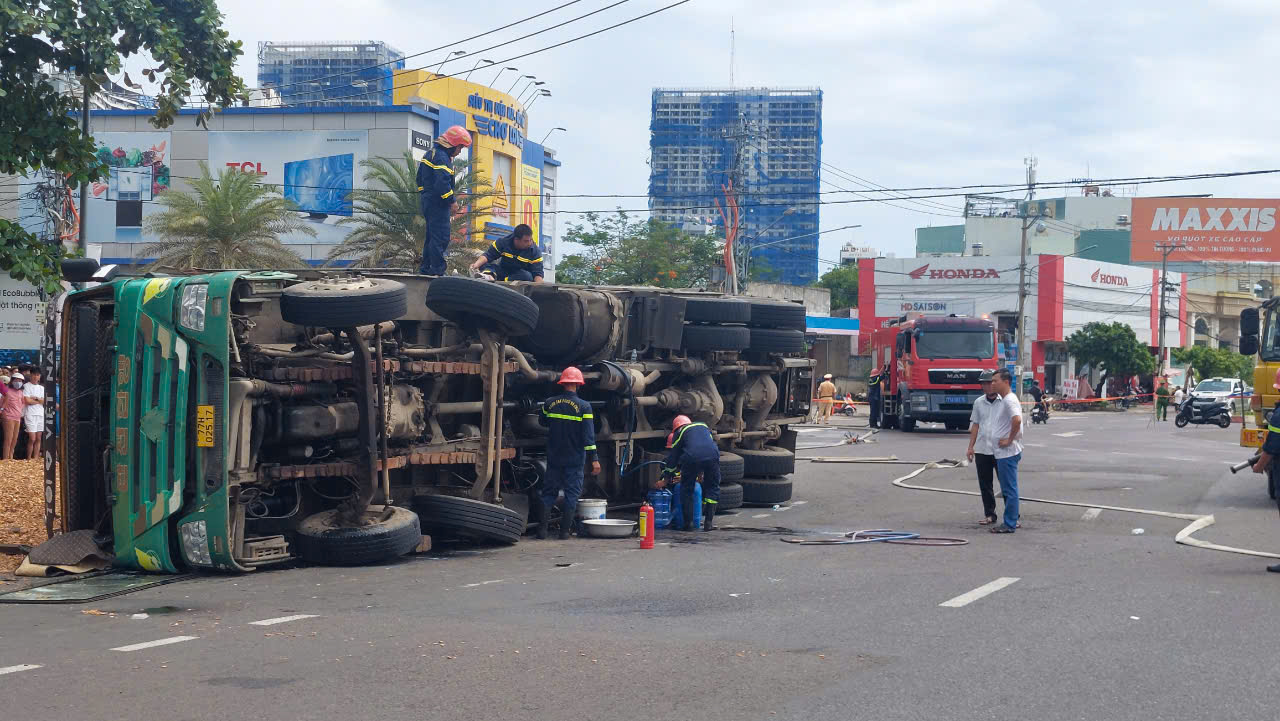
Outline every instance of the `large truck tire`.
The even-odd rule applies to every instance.
[[[422,533],[418,516],[410,510],[398,507],[370,506],[365,515],[374,522],[362,527],[344,527],[337,524],[338,510],[329,510],[308,516],[297,527],[293,545],[294,554],[308,562],[326,565],[363,565],[381,562],[407,554],[416,548],[422,541]],[[384,520],[378,520],[389,507],[390,515]]]
[[[760,328],[751,328],[749,351],[768,353],[803,353],[807,351],[804,332],[799,330]]]
[[[790,479],[782,478],[745,478],[739,482],[743,490],[744,505],[753,506],[771,506],[789,501],[793,494],[793,484]]]
[[[518,512],[505,507],[469,498],[441,495],[424,495],[416,498],[413,504],[421,519],[423,528],[428,534],[474,541],[513,544],[518,542],[525,529],[525,521]]]
[[[722,482],[727,481],[736,481],[745,475],[745,463],[743,457],[735,453],[727,452],[721,452],[719,461],[721,477]]]
[[[743,301],[727,299],[715,299],[691,298],[686,301],[685,320],[692,323],[747,324],[751,318],[751,305]]]
[[[750,329],[739,326],[713,326],[685,325],[683,333],[683,347],[689,351],[743,351],[749,346],[751,339]]]
[[[717,512],[729,511],[737,509],[743,506],[744,500],[744,493],[742,485],[736,482],[722,482],[720,489],[720,496],[719,501],[716,507]]]
[[[745,475],[757,477],[773,477],[786,475],[795,471],[795,457],[793,453],[786,449],[774,446],[766,446],[761,449],[753,449],[739,448],[734,450],[735,454],[739,455],[743,458]]]
[[[284,288],[280,301],[280,316],[287,322],[307,327],[346,328],[370,325],[398,319],[408,313],[407,290],[402,283],[386,279],[362,277],[348,278],[338,277],[300,283]]]
[[[536,328],[539,316],[539,308],[533,300],[510,288],[493,282],[452,276],[434,278],[428,286],[425,302],[428,308],[439,315],[460,324],[481,325],[498,330],[506,335],[516,337],[528,335]]]
[[[759,301],[751,303],[751,314],[750,325],[754,327],[800,330],[806,330],[806,314],[804,306],[796,303]]]

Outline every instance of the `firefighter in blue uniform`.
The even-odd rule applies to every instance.
[[[450,242],[450,222],[454,200],[454,173],[451,162],[471,143],[470,133],[460,126],[453,126],[444,132],[427,151],[417,170],[416,178],[417,190],[420,196],[420,210],[424,217],[426,229],[420,273],[426,275],[443,276],[446,272],[445,256]]]
[[[1275,407],[1267,417],[1267,433],[1257,461],[1254,464],[1252,469],[1256,473],[1270,473],[1269,468],[1275,458],[1280,457],[1280,400],[1278,400]],[[1273,384],[1273,389],[1280,390],[1280,370],[1278,370]],[[1267,571],[1280,574],[1280,564],[1267,566]],[[1277,497],[1277,504],[1280,504],[1280,497]]]
[[[869,421],[870,428],[879,428],[881,404],[881,374],[878,368],[870,372],[868,383]]]
[[[663,473],[664,480],[670,480],[678,470],[681,476],[682,492],[683,530],[689,531],[697,528],[697,511],[693,503],[694,485],[701,473],[703,502],[701,523],[703,530],[710,532],[719,498],[721,476],[719,463],[720,452],[709,428],[703,423],[694,423],[688,416],[680,415],[673,419],[673,440],[664,464]]]
[[[542,407],[543,420],[548,428],[547,453],[547,473],[543,479],[541,497],[535,500],[533,511],[537,524],[537,538],[546,539],[550,513],[562,491],[564,496],[559,534],[561,541],[569,538],[578,501],[583,489],[585,465],[590,460],[592,476],[597,475],[601,470],[595,443],[593,414],[591,405],[577,395],[577,390],[585,383],[580,369],[570,366],[563,371],[558,381],[564,392],[546,399]]]
[[[520,224],[514,227],[513,232],[493,242],[470,267],[473,272],[483,274],[492,280],[509,281],[527,281],[542,282],[544,274],[543,257],[538,245],[533,238],[533,231],[528,224]]]

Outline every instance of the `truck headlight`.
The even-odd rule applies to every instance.
[[[183,555],[190,564],[201,566],[213,566],[208,544],[207,525],[205,520],[199,520],[179,525],[180,536]]]
[[[913,406],[928,407],[928,394],[924,393],[912,393],[911,400]]]
[[[180,310],[180,325],[194,331],[201,331],[205,330],[206,309],[208,290],[208,284],[195,284],[184,287],[181,299]]]

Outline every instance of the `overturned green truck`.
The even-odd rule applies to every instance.
[[[726,477],[739,477],[759,502],[779,502],[790,498],[796,432],[787,429],[809,415],[813,362],[806,357],[804,308],[798,304],[664,289],[491,282],[374,271],[230,271],[174,276],[119,277],[89,261],[70,261],[69,279],[101,283],[68,295],[61,311],[57,463],[46,462],[46,516],[59,532],[91,530],[121,567],[163,572],[205,568],[241,572],[292,560],[343,565],[374,563],[411,551],[428,535],[514,544],[526,530],[529,493],[537,488],[547,462],[539,408],[564,366],[578,365],[587,377],[581,395],[593,405],[603,474],[588,481],[586,496],[605,496],[613,508],[637,504],[658,472],[642,462],[662,454],[671,418],[682,413],[710,424],[726,454]]]

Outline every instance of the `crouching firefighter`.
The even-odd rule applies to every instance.
[[[678,470],[681,476],[683,522],[682,529],[688,531],[695,530],[698,524],[697,513],[693,503],[694,485],[701,473],[703,502],[701,524],[704,531],[711,531],[719,498],[721,475],[719,463],[720,453],[710,430],[704,423],[694,423],[688,416],[680,415],[673,420],[673,438],[670,450],[664,462],[663,479],[670,480]]]
[[[1267,432],[1264,443],[1259,453],[1258,459],[1251,469],[1256,473],[1269,473],[1273,472],[1270,468],[1273,462],[1280,454],[1280,400],[1278,400],[1275,407],[1267,416]],[[1280,370],[1278,370],[1273,383],[1273,389],[1280,390]],[[1280,564],[1267,566],[1267,571],[1280,574]],[[1280,498],[1277,498],[1277,504],[1280,504]]]
[[[531,510],[537,523],[537,539],[547,538],[550,511],[554,506],[560,493],[564,496],[559,534],[561,540],[569,538],[578,501],[583,490],[585,466],[590,461],[592,476],[601,472],[595,443],[593,414],[591,404],[577,396],[577,391],[584,383],[583,373],[577,368],[570,366],[563,371],[558,381],[564,392],[546,399],[542,409],[543,421],[548,428],[547,451],[547,473],[543,479],[541,497],[535,498]]]

